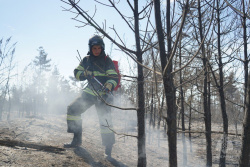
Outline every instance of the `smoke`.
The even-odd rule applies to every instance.
[[[123,110],[115,108],[112,108],[112,113],[113,129],[116,134],[116,143],[114,146],[114,150],[119,150],[116,154],[122,159],[127,161],[133,159],[136,163],[137,161],[138,152],[137,147],[138,147],[137,142],[138,144],[137,138],[131,136],[138,136],[137,127],[137,114],[136,110]],[[147,166],[166,166],[168,163],[168,158],[169,154],[168,149],[168,139],[162,123],[159,129],[155,125],[155,128],[149,125],[149,120],[145,119],[146,127],[145,125],[146,143],[146,150],[142,154],[146,153],[147,161]],[[182,135],[177,135],[177,148],[178,166],[200,166],[206,166],[204,159],[206,158],[204,153],[204,156],[200,156],[198,152],[200,146],[192,141],[186,136],[183,139]],[[119,94],[118,92],[114,92],[114,100],[112,104],[118,107],[123,108],[135,108],[135,105],[131,103],[128,97],[124,94]],[[98,129],[98,125],[97,118],[93,107],[91,110],[84,113],[83,118],[89,121],[84,123],[87,124],[92,123]],[[187,160],[185,164],[183,162],[183,158],[185,155]],[[136,166],[135,163],[131,166]],[[203,144],[203,146],[207,144]],[[84,117],[87,116],[88,118]]]
[[[112,120],[105,120],[107,121],[100,126],[109,126],[113,124],[113,127],[109,127],[118,135],[118,137],[125,136],[123,135],[119,136],[120,135],[118,134],[123,134],[136,135],[137,119],[136,111],[134,110],[123,110],[112,107],[111,108],[111,116]],[[82,114],[83,123],[83,127],[84,129],[89,127],[92,126],[96,128],[96,132],[99,133],[99,120],[97,112],[95,106],[91,106],[87,111]],[[129,102],[130,101],[116,92],[114,92],[113,100],[111,103],[111,105],[124,108],[131,108],[135,107]],[[104,117],[108,117],[106,116],[104,115]]]
[[[15,125],[20,128],[18,132],[20,140],[27,140],[35,142],[50,143],[62,146],[63,142],[70,142],[72,139],[72,134],[68,134],[67,131],[66,119],[67,107],[81,92],[76,93],[67,91],[67,89],[60,85],[58,91],[48,90],[47,102],[48,106],[42,114],[44,118],[29,119],[21,125]],[[113,126],[112,129],[115,133],[116,142],[114,145],[112,155],[115,159],[125,162],[129,166],[136,166],[138,158],[137,142],[137,138],[131,136],[137,136],[137,114],[135,110],[123,110],[111,107],[112,122]],[[149,120],[145,119],[146,127],[145,131],[146,135],[146,153],[148,166],[166,166],[168,163],[168,139],[162,123],[159,129],[149,126]],[[103,150],[100,132],[100,127],[98,115],[95,106],[92,106],[81,115],[83,124],[83,147],[88,143],[89,147],[100,148],[99,152]],[[200,152],[200,147],[204,147],[206,145],[205,141],[198,138],[191,141],[185,136],[187,162],[186,166],[205,166],[205,152]],[[114,92],[114,101],[110,104],[123,108],[134,108],[137,106],[133,105],[125,94],[122,95],[117,92]],[[178,166],[183,166],[183,147],[182,135],[178,135],[177,141],[178,161]],[[56,88],[52,85],[58,85],[58,82],[54,81],[50,81],[50,88]],[[105,126],[110,125],[109,121],[102,125]],[[58,140],[55,144],[53,140]],[[36,130],[32,129],[35,125]],[[33,108],[30,108],[31,113]],[[31,96],[32,92],[28,95]]]
[[[121,158],[127,161],[126,156],[133,157],[134,161],[137,162],[138,151],[137,148],[138,147],[137,142],[138,144],[137,138],[131,136],[138,136],[137,127],[137,114],[135,110],[124,110],[112,108],[112,116],[114,128],[113,129],[116,133],[116,141],[115,148],[119,148],[120,150],[117,156],[124,158]],[[142,154],[146,153],[147,161],[147,166],[166,166],[168,163],[168,158],[169,154],[168,149],[168,139],[162,123],[159,129],[155,125],[155,128],[149,125],[149,120],[145,118],[146,127],[145,125],[146,143],[146,150]],[[206,166],[205,162],[202,158],[206,158],[204,153],[203,157],[199,155],[198,151],[199,145],[192,142],[194,141],[189,140],[187,136],[182,140],[182,135],[177,135],[177,148],[178,166]],[[122,95],[116,92],[114,101],[113,105],[123,108],[135,108],[134,103],[133,105],[125,94]],[[183,162],[183,157],[187,156],[187,160],[185,164]],[[131,165],[136,167],[136,164]],[[183,146],[185,142],[185,147]]]

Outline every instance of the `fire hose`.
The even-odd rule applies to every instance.
[[[94,76],[91,77],[95,79],[94,80],[103,88],[101,89],[105,89],[105,86]],[[114,96],[110,90],[109,92],[106,93],[108,93],[113,96]]]

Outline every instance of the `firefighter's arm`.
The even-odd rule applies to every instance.
[[[85,59],[83,59],[81,63],[74,69],[74,75],[76,79],[80,81],[84,81],[85,80],[89,78],[87,77],[90,77],[94,74],[90,71],[87,71],[89,70],[84,68]]]

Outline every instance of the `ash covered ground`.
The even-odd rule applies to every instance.
[[[18,118],[14,118],[8,121],[0,121],[0,166],[37,166],[45,167],[52,166],[68,166],[72,167],[76,166],[97,167],[114,167],[118,166],[125,167],[133,167],[137,166],[137,139],[133,137],[137,135],[136,111],[112,111],[114,130],[116,133],[116,142],[113,148],[112,157],[107,159],[104,155],[104,148],[101,143],[101,139],[97,114],[93,108],[82,114],[83,124],[83,144],[77,148],[64,149],[63,144],[71,141],[73,135],[66,132],[66,115],[45,115],[33,117]],[[152,167],[164,167],[168,166],[168,147],[167,138],[162,127],[158,132],[147,125],[146,128],[146,144],[147,166]],[[185,141],[186,149],[187,163],[183,166],[183,146],[182,135],[178,134],[178,166],[200,167],[205,166],[206,150],[206,142],[204,134],[192,134],[192,138],[191,142],[187,139],[188,133]],[[240,137],[229,136],[227,159],[227,166],[237,166],[237,156],[240,150]],[[213,144],[213,166],[218,166],[221,141],[221,135],[212,134]],[[194,124],[192,129],[200,130],[204,129],[203,122]],[[219,130],[223,127],[214,125],[212,130]],[[131,136],[124,136],[123,134],[131,135]]]

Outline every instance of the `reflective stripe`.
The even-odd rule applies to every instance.
[[[76,79],[79,80],[80,80],[80,75],[84,72],[82,71],[78,71],[76,75]]]
[[[106,72],[109,76],[111,74],[118,75],[116,71],[112,69],[108,70]]]
[[[67,115],[67,120],[81,120],[81,116],[79,116]]]
[[[94,94],[92,90],[88,88],[85,88],[83,91],[90,94],[94,96],[96,96],[96,94]]]
[[[93,71],[94,76],[106,76],[106,74],[105,73],[101,73],[98,71]]]
[[[84,67],[83,68],[80,64],[76,69],[83,71],[85,70]]]
[[[117,82],[113,80],[109,80],[106,82],[112,83],[114,86],[115,88],[117,86]]]
[[[86,87],[83,91],[90,94],[94,96],[98,96],[97,93],[97,92],[94,91],[87,87],[87,89]],[[104,92],[100,91],[99,90],[98,94],[101,96],[105,94]]]

